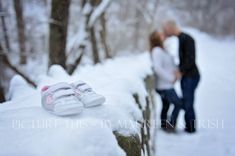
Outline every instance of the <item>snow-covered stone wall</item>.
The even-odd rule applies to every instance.
[[[84,156],[100,155],[104,156],[141,155],[151,155],[154,151],[154,142],[151,138],[152,132],[148,123],[151,122],[151,118],[154,114],[152,92],[153,86],[151,77],[152,73],[151,66],[151,62],[148,54],[145,53],[140,55],[127,57],[120,57],[95,66],[87,66],[78,68],[72,76],[67,75],[65,71],[59,66],[55,65],[50,68],[48,74],[40,76],[37,89],[31,88],[21,77],[17,76],[12,79],[9,96],[10,100],[0,105],[0,135],[1,139],[0,144],[1,149],[0,155],[49,155],[68,155],[72,156],[78,154]],[[79,115],[70,117],[58,117],[50,114],[41,108],[40,89],[45,85],[51,85],[60,82],[72,82],[78,80],[83,80],[93,87],[95,91],[105,96],[106,100],[104,105],[97,107],[86,109]]]

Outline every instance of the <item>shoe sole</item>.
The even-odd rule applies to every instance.
[[[105,101],[105,98],[103,97],[101,98],[95,99],[91,99],[90,101],[85,103],[84,106],[85,107],[87,108],[94,107],[102,105]]]

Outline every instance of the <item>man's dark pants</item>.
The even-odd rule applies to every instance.
[[[183,109],[185,110],[185,114],[186,130],[190,132],[194,132],[196,130],[196,126],[195,124],[196,118],[194,108],[194,101],[195,91],[197,87],[200,80],[200,76],[198,75],[194,76],[183,76],[181,80],[181,86],[183,98]]]

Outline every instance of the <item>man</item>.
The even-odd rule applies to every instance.
[[[193,38],[189,35],[181,31],[180,29],[175,22],[176,21],[166,21],[163,25],[164,34],[168,37],[173,36],[174,36],[178,37],[179,41],[179,61],[180,59],[179,67],[179,71],[181,71],[177,74],[177,77],[181,77],[181,86],[183,98],[183,108],[185,111],[185,131],[189,133],[193,133],[196,132],[196,126],[195,122],[196,120],[194,108],[194,94],[200,79],[200,75],[195,61],[196,57],[195,50],[195,42]]]

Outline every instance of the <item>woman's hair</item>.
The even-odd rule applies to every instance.
[[[163,48],[163,41],[162,41],[160,33],[157,31],[155,31],[151,33],[149,37],[150,47],[150,52],[154,49],[152,48],[159,47]]]

